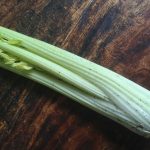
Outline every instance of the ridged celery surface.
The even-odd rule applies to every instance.
[[[150,91],[133,82],[122,76],[108,69],[87,60],[71,53],[42,41],[30,37],[3,27],[0,27],[0,67],[6,69],[42,84],[63,94],[87,107],[121,124],[134,132],[138,134],[146,137],[150,137]]]

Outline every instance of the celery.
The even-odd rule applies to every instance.
[[[85,59],[71,53],[49,44],[44,42],[24,35],[0,26],[0,67],[4,68],[18,74],[35,81],[57,91],[62,94],[67,96],[72,99],[89,108],[121,124],[136,133],[142,135],[146,137],[150,137],[150,91],[114,72],[99,65],[93,63]]]

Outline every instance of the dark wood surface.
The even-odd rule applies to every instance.
[[[0,0],[0,25],[16,30],[23,33],[43,40],[68,50],[87,59],[111,69],[140,84],[150,90],[150,4],[150,0]],[[2,69],[0,69],[0,150],[150,150],[150,140],[139,136],[129,131],[120,125],[94,112],[51,90],[36,83]]]

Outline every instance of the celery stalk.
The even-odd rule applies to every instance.
[[[44,42],[24,35],[0,26],[0,49],[2,49],[2,54],[0,53],[1,57],[4,57],[8,55],[8,59],[10,59],[9,64],[3,61],[0,61],[0,66],[4,68],[40,83],[65,95],[101,114],[112,119],[138,134],[146,137],[150,137],[150,91],[146,89],[124,77],[112,71],[78,56],[54,46]],[[21,63],[17,64],[11,60],[15,57],[21,61]],[[24,69],[30,69],[25,71]],[[7,56],[5,59],[7,60]]]

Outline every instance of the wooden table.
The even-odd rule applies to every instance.
[[[149,0],[78,0],[0,0],[0,25],[7,27],[54,44],[69,51],[115,71],[136,82],[150,90],[150,4]],[[0,69],[0,149],[3,150],[150,150],[150,140],[138,136],[114,122],[96,113],[57,93],[36,83],[2,69]]]

